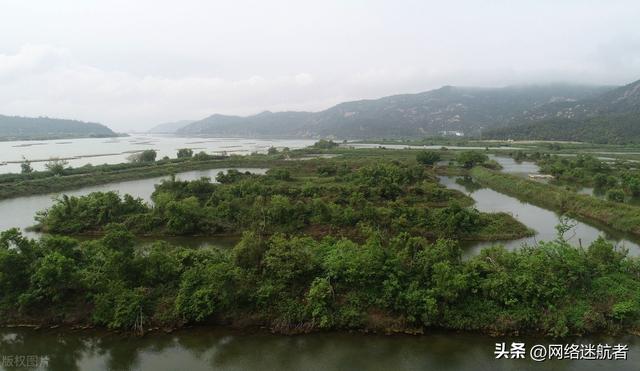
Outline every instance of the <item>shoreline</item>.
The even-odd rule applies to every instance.
[[[468,330],[450,329],[438,327],[426,327],[411,329],[375,328],[343,329],[314,329],[307,331],[290,332],[276,331],[264,324],[255,323],[246,325],[223,323],[210,323],[192,324],[176,327],[152,326],[140,333],[130,330],[116,330],[97,325],[85,324],[58,323],[54,324],[18,323],[0,323],[0,330],[13,329],[27,329],[40,332],[55,330],[62,332],[96,332],[107,334],[139,338],[149,336],[153,336],[183,332],[213,330],[235,332],[241,335],[265,334],[277,336],[292,337],[330,333],[337,334],[354,334],[362,336],[405,337],[417,338],[437,334],[449,334],[472,335],[493,338],[508,336],[539,338],[551,340],[606,336],[632,336],[640,338],[640,328],[627,330],[619,332],[599,332],[580,334],[571,334],[561,337],[548,336],[538,332],[523,332],[517,331],[509,333],[489,332],[478,330]]]

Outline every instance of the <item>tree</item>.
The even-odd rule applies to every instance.
[[[137,163],[139,163],[154,162],[157,156],[157,152],[154,150],[145,150],[141,152],[134,154],[129,157],[130,162]]]
[[[626,192],[627,192],[633,196],[637,196],[640,195],[640,176],[629,174],[624,174],[622,177],[622,185]]]
[[[194,159],[200,161],[204,161],[208,160],[213,156],[208,155],[206,152],[202,151],[199,152],[193,156]]]
[[[216,181],[223,184],[229,184],[237,182],[242,179],[252,177],[251,173],[247,171],[243,173],[235,169],[229,169],[226,174],[222,171],[218,173],[216,177]]]
[[[321,149],[331,149],[339,146],[339,144],[334,142],[333,140],[329,140],[321,139],[313,145],[314,148]]]
[[[333,324],[332,313],[333,289],[328,279],[320,277],[317,277],[312,283],[306,297],[307,309],[315,324],[321,328],[330,328]]]
[[[625,194],[623,190],[619,189],[612,189],[606,192],[606,194],[607,200],[621,203],[624,202],[625,198]]]
[[[21,164],[21,173],[24,174],[29,174],[33,172],[33,169],[31,165],[31,162],[24,157],[23,156],[23,161]]]
[[[436,219],[436,223],[440,232],[445,236],[458,236],[472,233],[476,230],[480,223],[480,213],[475,209],[471,209],[463,207],[459,204],[454,202],[450,206],[438,210],[438,216]]]
[[[55,251],[41,258],[34,264],[34,268],[31,275],[31,282],[30,289],[19,298],[22,305],[29,305],[46,302],[53,303],[60,303],[70,291],[74,289],[77,283],[76,272],[77,263],[71,258],[67,257],[56,251]]]
[[[433,165],[438,162],[441,158],[439,154],[437,152],[429,151],[422,151],[417,154],[416,159],[419,163],[426,165]]]
[[[193,150],[188,148],[181,148],[183,149],[179,149],[177,153],[177,158],[189,158],[193,157]]]
[[[480,152],[474,151],[464,151],[457,154],[456,161],[464,167],[467,168],[471,168],[479,164],[481,164],[488,160],[488,157],[484,154]]]
[[[270,155],[278,154],[278,150],[277,148],[272,146],[271,148],[270,146],[267,153]]]
[[[278,180],[286,181],[290,181],[291,180],[291,176],[290,172],[286,169],[281,169],[277,168],[275,169],[271,169],[267,171],[267,175],[274,178]]]
[[[172,201],[167,204],[166,209],[167,228],[171,233],[180,234],[196,233],[202,220],[206,219],[203,210],[200,206],[197,197],[189,197],[179,201]]]
[[[68,161],[56,158],[52,158],[50,161],[45,164],[45,168],[54,174],[58,176],[63,174],[66,166],[68,165]]]

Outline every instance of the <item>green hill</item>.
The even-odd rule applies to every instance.
[[[447,86],[442,88],[421,93],[390,96],[372,100],[364,100],[342,103],[320,112],[267,112],[245,117],[216,114],[181,128],[176,133],[187,135],[268,137],[335,137],[343,139],[353,138],[360,139],[365,138],[420,137],[439,134],[446,131],[455,131],[470,135],[477,135],[484,129],[510,125],[514,119],[530,109],[554,102],[570,102],[591,97],[606,91],[608,87],[565,85],[556,84],[544,86],[516,86],[500,88],[476,88]]]
[[[569,103],[545,105],[530,111],[513,122],[522,124],[484,131],[481,137],[489,139],[508,139],[521,140],[526,139],[583,141],[587,142],[617,144],[640,143],[640,80],[625,86],[611,90],[595,97]]]
[[[163,134],[170,134],[174,133],[178,130],[194,122],[194,120],[182,120],[180,121],[170,122],[156,125],[147,131],[148,133]]]
[[[0,140],[34,140],[95,137],[113,137],[118,135],[110,129],[102,124],[62,119],[56,119],[45,117],[32,118],[0,115]]]

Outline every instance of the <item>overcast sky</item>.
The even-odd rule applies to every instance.
[[[320,110],[342,101],[429,90],[443,85],[490,86],[568,82],[596,84],[623,84],[640,79],[640,1],[539,0],[533,1],[438,1],[272,0],[266,1],[58,0],[54,1],[2,0],[0,4],[0,114],[70,118],[102,122],[118,131],[141,130],[162,122],[186,119],[199,119],[214,113],[250,115],[265,110]]]

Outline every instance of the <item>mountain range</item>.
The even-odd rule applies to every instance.
[[[235,116],[215,114],[177,129],[176,134],[188,135],[250,137],[303,137],[310,138],[331,137],[343,139],[399,138],[431,136],[454,132],[463,133],[468,136],[479,136],[483,131],[536,121],[535,115],[542,115],[546,106],[571,106],[578,102],[593,99],[614,89],[609,86],[593,86],[555,84],[536,86],[513,86],[498,88],[483,88],[447,86],[422,93],[396,95],[370,100],[362,100],[342,103],[320,112],[265,112],[250,116]]]
[[[169,122],[165,123],[156,125],[147,131],[148,133],[157,134],[169,134],[174,133],[180,129],[194,122],[196,120],[179,120],[181,121]]]
[[[640,143],[640,80],[618,88],[609,90],[599,95],[573,102],[557,102],[537,107],[526,112],[515,121],[518,125],[486,131],[482,133],[483,138],[500,139],[530,139],[580,141],[615,144]]]
[[[45,117],[32,118],[26,117],[0,115],[0,140],[33,140],[73,138],[102,137],[114,137],[119,135],[102,124],[63,119],[57,119]]]
[[[172,122],[156,126],[150,133],[173,133],[186,136],[365,139],[386,138],[411,138],[449,134],[490,139],[525,139],[586,141],[600,143],[640,143],[640,80],[621,87],[572,85],[564,84],[513,86],[497,88],[484,88],[447,86],[422,93],[395,95],[382,98],[345,102],[318,112],[264,112],[249,116],[238,116],[215,114],[201,120]],[[102,124],[44,117],[34,118],[0,115],[0,140],[46,139],[118,136],[112,130]]]

